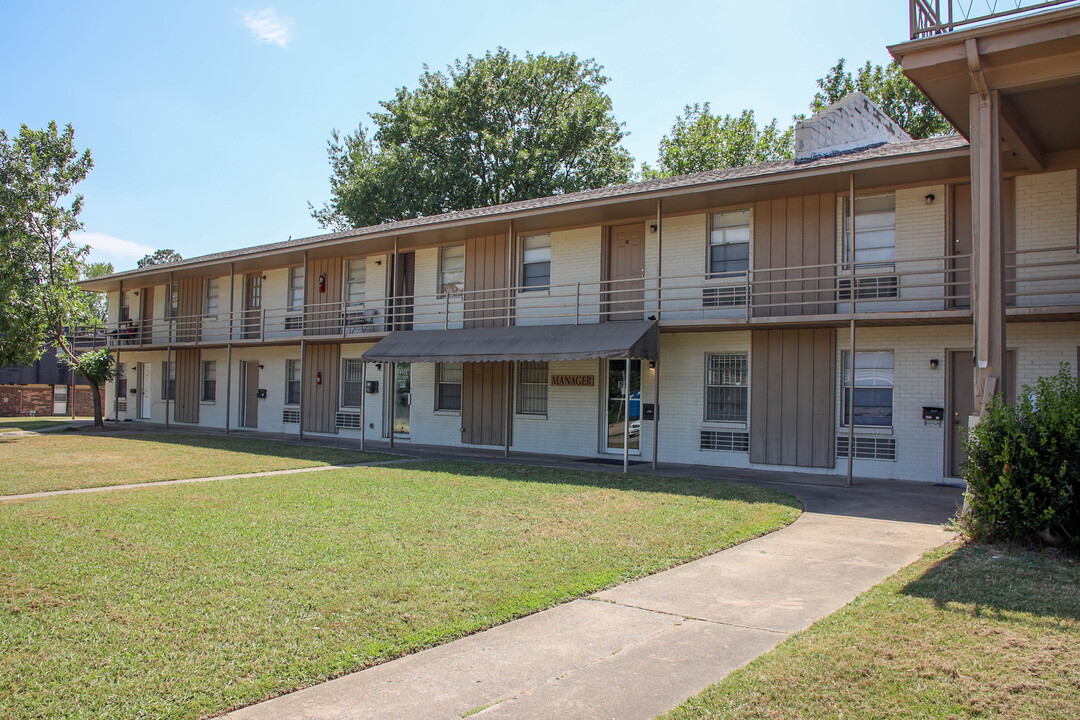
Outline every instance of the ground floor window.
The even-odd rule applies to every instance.
[[[462,406],[462,393],[463,367],[462,363],[439,363],[436,367],[436,381],[437,385],[436,400],[436,410],[460,411]]]
[[[520,362],[518,366],[517,389],[517,402],[518,412],[522,414],[547,414],[548,378],[548,363],[544,361],[536,361],[534,362]]]
[[[214,402],[216,397],[216,361],[204,361],[202,364],[202,380],[201,401],[206,402]]]
[[[893,412],[894,360],[892,351],[855,352],[854,373],[852,373],[850,352],[843,352],[843,425],[847,425],[853,411],[855,426],[891,427]],[[854,391],[852,401],[852,386]]]
[[[286,360],[286,404],[293,405],[300,403],[301,387],[300,360],[296,359]]]
[[[360,407],[363,400],[362,366],[364,361],[360,359],[344,359],[343,364],[342,381],[341,404],[345,407]]]
[[[126,401],[128,390],[128,381],[126,375],[121,371],[116,378],[116,393],[118,399]]]
[[[175,361],[166,362],[162,361],[162,387],[161,394],[162,400],[175,400],[175,390],[176,372]]]
[[[705,421],[746,423],[748,414],[747,354],[707,354],[706,359],[706,378]]]

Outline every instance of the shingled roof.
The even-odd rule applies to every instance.
[[[451,212],[255,246],[204,255],[171,263],[121,272],[94,280],[119,279],[150,272],[218,261],[229,260],[282,250],[301,249],[332,241],[394,234],[422,228],[426,229],[473,219],[490,219],[552,209],[565,208],[606,200],[629,199],[668,191],[710,187],[775,176],[778,180],[789,174],[794,177],[827,167],[967,148],[968,141],[957,134],[933,138],[889,143],[871,148],[798,163],[791,159],[782,161],[656,179],[496,205]]]

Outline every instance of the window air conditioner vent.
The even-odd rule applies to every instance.
[[[894,438],[890,437],[866,436],[854,436],[854,459],[860,459],[890,461],[896,461],[896,443]],[[840,433],[836,438],[836,458],[847,458],[848,446],[848,435]]]
[[[700,450],[736,452],[748,452],[749,446],[749,434],[745,432],[710,430],[702,430],[700,434]]]

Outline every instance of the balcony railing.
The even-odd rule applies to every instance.
[[[909,17],[910,35],[912,40],[950,32],[961,28],[994,21],[1009,16],[1042,10],[1077,1],[1075,0],[944,0],[909,0]]]
[[[363,303],[333,302],[294,307],[252,309],[211,315],[137,320],[111,324],[104,333],[111,346],[152,346],[284,341],[305,338],[373,338],[395,330],[451,329],[512,323],[519,325],[587,324],[630,319],[658,319],[668,325],[752,325],[764,323],[838,322],[852,314],[871,319],[891,313],[890,319],[965,316],[971,307],[971,255],[902,258],[891,262],[856,263],[854,269],[846,262],[783,267],[711,276],[698,274],[559,284],[541,288],[515,287],[369,300]],[[1080,262],[1076,245],[1009,252],[1005,260],[1007,305],[1019,308],[1066,308],[1080,313]]]

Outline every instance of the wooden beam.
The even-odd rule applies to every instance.
[[[1033,172],[1044,171],[1046,163],[1044,153],[1038,141],[1027,127],[1011,102],[1005,97],[1000,97],[1001,123],[1001,133],[1010,150],[1016,154],[1027,169]]]

